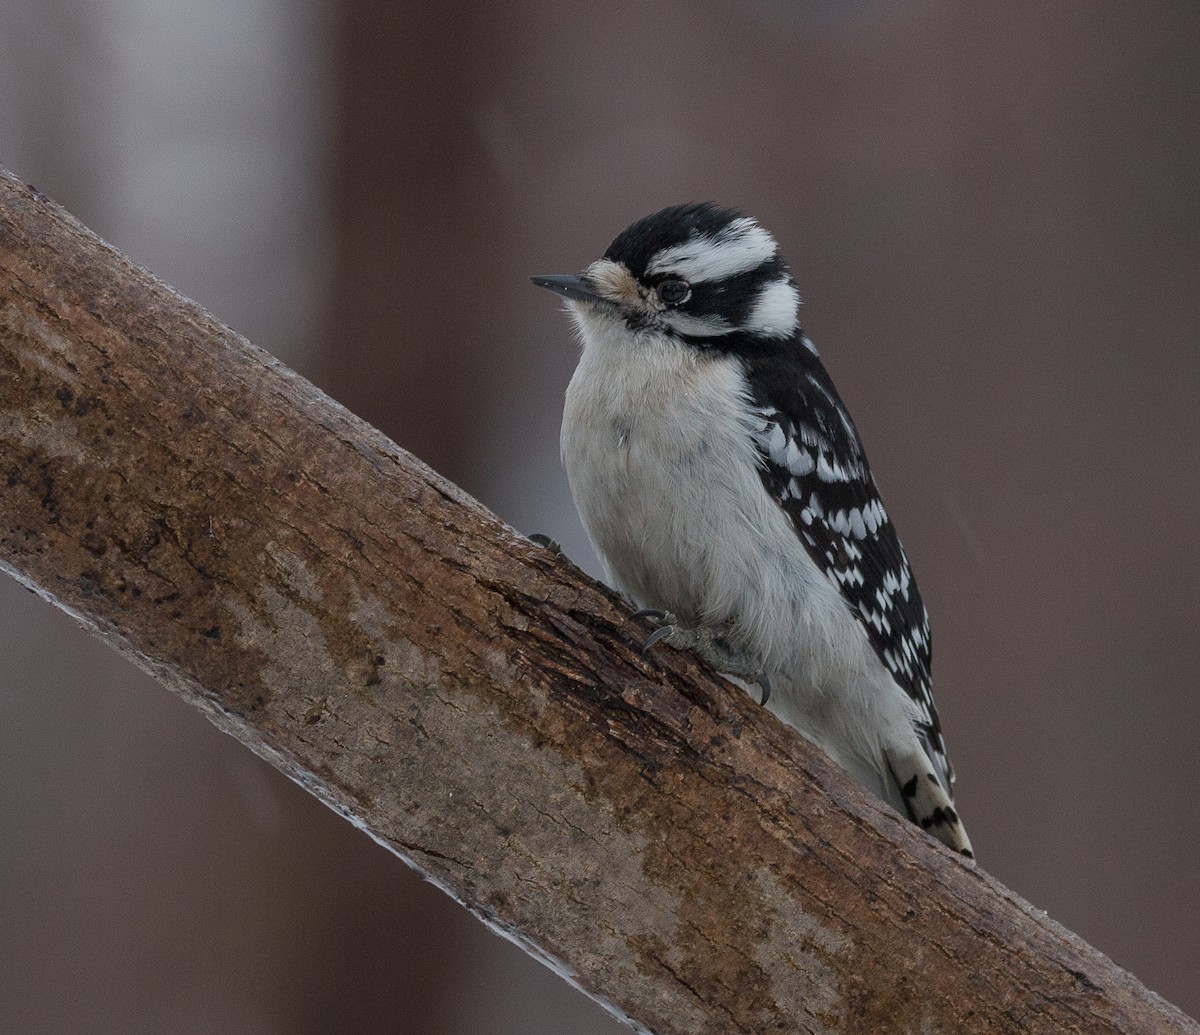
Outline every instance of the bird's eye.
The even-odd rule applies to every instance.
[[[656,288],[658,298],[665,304],[675,306],[686,300],[690,294],[690,286],[687,281],[677,277],[669,277],[660,282]]]

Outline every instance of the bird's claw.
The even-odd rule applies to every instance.
[[[562,554],[562,549],[560,544],[552,538],[544,534],[536,533],[528,536],[529,540],[537,545],[547,549],[560,557]]]
[[[647,653],[659,642],[672,636],[676,631],[676,620],[673,614],[665,610],[653,608],[644,608],[639,610],[632,617],[636,619],[643,618],[652,619],[658,626],[645,641],[641,648],[642,653]]]
[[[652,618],[660,622],[664,621],[670,617],[670,612],[661,609],[653,608],[641,608],[632,615],[632,619],[648,618]]]
[[[759,674],[754,680],[760,687],[762,691],[760,705],[765,706],[769,701],[771,694],[771,685],[768,677],[765,672]]]
[[[674,627],[669,625],[664,625],[653,632],[645,641],[641,649],[643,653],[649,652],[656,644],[670,636],[674,631]]]

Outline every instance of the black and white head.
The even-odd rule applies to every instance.
[[[586,335],[590,321],[619,321],[634,334],[661,334],[694,347],[723,353],[752,352],[764,345],[792,338],[798,332],[799,293],[773,237],[753,220],[734,211],[705,203],[671,206],[635,222],[615,239],[604,256],[578,275],[533,277],[534,283],[547,288],[578,304],[571,307]]]

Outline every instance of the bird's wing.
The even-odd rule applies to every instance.
[[[816,565],[833,581],[862,625],[882,663],[921,710],[917,731],[949,792],[953,777],[931,691],[931,636],[928,616],[895,528],[885,510],[855,428],[832,383],[806,338],[804,353],[793,353],[793,362],[781,364],[778,355],[760,365],[748,362],[746,372],[756,422],[753,432],[760,459],[760,473],[765,488],[785,511]]]

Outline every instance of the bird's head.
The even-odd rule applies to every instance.
[[[586,334],[590,321],[621,322],[634,332],[654,331],[694,346],[724,351],[760,342],[790,339],[798,330],[799,294],[773,237],[752,219],[708,203],[671,206],[632,224],[613,241],[606,253],[578,275],[533,277],[533,282],[566,298]]]

